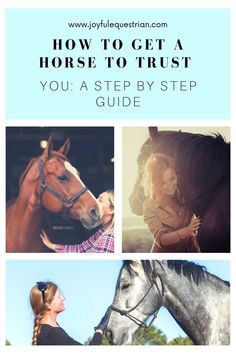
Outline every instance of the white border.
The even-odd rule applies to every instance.
[[[234,141],[236,134],[235,130],[236,108],[235,99],[236,95],[235,84],[236,72],[235,68],[232,64],[236,63],[235,47],[236,43],[235,37],[236,29],[236,0],[176,0],[154,1],[147,0],[143,2],[124,0],[120,0],[119,3],[103,0],[98,1],[94,0],[83,3],[76,0],[68,0],[65,2],[57,0],[30,0],[1,0],[0,9],[0,36],[2,47],[0,59],[1,71],[1,102],[0,106],[1,120],[0,138],[1,144],[1,149],[0,162],[3,167],[1,175],[1,192],[0,197],[4,206],[5,196],[5,126],[41,126],[42,122],[36,121],[31,122],[27,121],[6,121],[5,100],[5,25],[5,9],[8,8],[123,8],[164,8],[168,9],[177,8],[231,8],[231,66],[231,118],[229,122],[223,121],[215,121],[216,126],[231,126],[232,157],[235,157],[235,145]],[[122,155],[122,135],[121,126],[146,126],[156,124],[156,120],[136,121],[124,120],[115,122],[115,154],[116,158],[115,165],[116,216],[116,233],[121,235],[121,219],[118,215],[122,215],[121,205],[122,185],[121,187]],[[4,254],[5,244],[4,238],[5,232],[2,231],[0,241],[0,277],[2,288],[0,302],[0,308],[4,310],[5,298],[5,260],[10,259],[18,260],[29,259],[52,259],[51,255],[31,254]],[[231,210],[232,218],[232,250],[231,254],[221,255],[223,254],[198,255],[198,259],[226,259],[231,260],[232,299],[235,298],[236,292],[234,279],[236,266],[235,247],[235,222],[233,217],[235,213],[234,201],[232,196],[232,206]],[[163,352],[169,352],[175,350],[175,352],[206,350],[213,349],[210,347],[183,347],[179,346],[171,347],[162,347],[161,348],[151,347],[145,347],[145,351],[153,352],[159,350]],[[67,120],[65,125],[63,121],[54,122],[48,121],[43,122],[44,126],[79,126],[98,125],[98,121],[71,121]],[[221,353],[223,349],[227,353],[235,352],[235,336],[233,336],[233,330],[235,326],[234,314],[236,309],[233,300],[231,304],[232,322],[232,342],[231,346],[225,347],[214,347],[214,353]],[[106,255],[108,259],[137,258],[135,259],[147,258],[145,254],[127,254],[121,255],[121,242],[117,238],[116,243],[116,249],[120,251],[114,255]],[[22,353],[25,349],[31,351],[30,347],[5,347],[5,338],[4,331],[0,330],[0,349],[11,352],[12,351]],[[72,255],[60,254],[54,259],[101,259],[104,255]],[[212,126],[213,121],[188,121],[184,120],[177,123],[181,126]],[[158,120],[159,126],[176,126],[177,121],[165,120]],[[102,352],[107,350],[117,352],[122,347],[96,347],[95,351]],[[5,225],[5,211],[3,206],[0,211],[0,217],[1,225]],[[129,351],[142,352],[144,347],[129,347]],[[108,126],[113,125],[112,122],[100,120],[99,126]],[[232,160],[232,182],[236,181],[235,171]],[[0,324],[2,330],[5,325],[5,316],[1,316]],[[231,185],[231,195],[235,197],[235,188],[233,182]],[[86,351],[90,352],[91,347],[80,347],[80,351]],[[174,258],[172,254],[167,254],[161,258]],[[65,347],[56,347],[57,352],[64,351]],[[34,350],[43,350],[42,347],[32,348]],[[77,351],[78,347],[70,348],[71,351]],[[149,253],[148,258],[154,258]],[[175,258],[179,258],[176,254]]]

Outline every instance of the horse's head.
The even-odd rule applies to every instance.
[[[23,192],[32,185],[35,185],[35,192],[38,196],[42,205],[48,210],[55,213],[63,213],[74,219],[79,219],[85,227],[89,229],[97,226],[100,224],[102,215],[96,199],[90,191],[85,186],[76,168],[72,166],[66,156],[70,146],[69,138],[59,150],[55,151],[53,150],[52,139],[49,138],[47,146],[40,157],[31,161],[21,177],[20,182],[21,191]]]
[[[157,277],[152,278],[152,269],[145,270],[141,261],[125,261],[121,269],[117,282],[116,291],[113,302],[111,314],[107,328],[106,335],[110,342],[117,345],[128,344],[132,343],[132,334],[140,327],[145,327],[145,321],[159,309],[162,303],[162,295],[157,291],[157,287],[162,290],[162,285],[159,278]]]

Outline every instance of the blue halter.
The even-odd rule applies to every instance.
[[[65,196],[64,196],[59,193],[48,184],[46,180],[44,175],[42,163],[40,159],[39,158],[37,162],[38,166],[39,174],[41,181],[41,187],[40,192],[41,196],[42,196],[45,190],[46,190],[52,194],[62,202],[63,204],[62,217],[67,218],[69,208],[73,205],[76,200],[80,198],[83,194],[89,190],[87,187],[83,187],[82,189],[72,196],[71,197]]]

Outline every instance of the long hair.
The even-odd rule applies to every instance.
[[[49,310],[47,305],[52,301],[58,288],[59,287],[55,284],[51,282],[45,282],[45,283],[47,287],[44,293],[44,297],[41,290],[39,290],[38,285],[36,285],[31,289],[30,296],[30,301],[33,312],[35,317],[34,319],[34,323],[32,341],[32,345],[37,345],[37,338],[40,332],[41,326],[41,321],[47,311]]]
[[[110,209],[111,207],[114,211],[114,191],[113,189],[110,189],[106,190],[106,194],[107,192],[109,197]],[[111,219],[108,224],[106,230],[106,231],[109,230],[113,230],[114,228],[114,212],[111,217]]]
[[[168,168],[175,174],[175,164],[174,159],[165,154],[157,153],[152,153],[148,158],[144,166],[142,181],[142,187],[143,185],[145,195],[150,198],[159,202],[161,202],[164,195],[162,187],[163,187],[163,177],[164,173]]]

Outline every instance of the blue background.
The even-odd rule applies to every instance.
[[[230,87],[229,31],[230,25],[230,11],[226,9],[171,9],[167,10],[159,9],[114,9],[110,10],[100,9],[87,10],[69,9],[8,9],[7,17],[7,119],[149,119],[229,119],[230,99],[229,91]],[[93,69],[67,69],[63,68],[55,69],[39,69],[39,60],[40,56],[59,57],[71,56],[76,58],[80,56],[96,56],[97,67]],[[138,69],[135,60],[136,56],[170,57],[177,56],[188,56],[192,58],[189,69],[180,68],[154,69]],[[108,28],[94,29],[90,31],[85,28],[68,28],[68,22],[78,22],[89,21],[100,22],[101,19],[116,22],[164,22],[168,23],[168,28],[128,28],[124,29]],[[97,96],[130,96],[140,96],[141,107],[97,107],[95,101]],[[72,50],[58,51],[52,50],[52,38],[73,39],[92,39],[91,50],[83,51],[78,48]],[[124,92],[107,91],[97,92],[93,89],[95,80],[129,80],[135,87]],[[191,91],[161,91],[159,87],[162,80],[197,80],[197,87]],[[138,51],[131,48],[131,41],[136,38],[145,39],[165,38],[166,42],[163,50],[142,50]],[[62,81],[71,83],[69,91],[43,91],[40,81]],[[104,56],[125,57],[128,63],[124,69],[115,68],[107,69],[104,60]],[[121,39],[124,45],[122,49],[104,51],[100,42],[102,38]],[[151,91],[137,92],[135,85],[138,80],[149,81],[155,81],[155,88]],[[183,46],[183,51],[174,51],[173,47],[179,37]],[[84,79],[90,90],[81,92],[79,88]]]
[[[33,325],[33,316],[29,300],[30,289],[35,285],[36,281],[45,281],[50,280],[56,283],[62,291],[65,297],[65,311],[58,316],[58,321],[61,327],[71,336],[82,343],[93,335],[93,327],[98,324],[106,309],[112,302],[115,291],[115,287],[119,271],[122,264],[121,260],[112,261],[110,260],[81,260],[77,261],[63,260],[54,260],[50,261],[44,260],[18,260],[18,261],[6,261],[6,338],[10,341],[12,345],[31,345]],[[161,308],[154,323],[156,327],[161,328],[170,340],[180,335],[185,336],[185,334],[177,324],[166,309]],[[218,276],[225,280],[230,280],[230,263],[227,261],[206,261],[200,260],[196,263],[206,266],[209,272]]]

